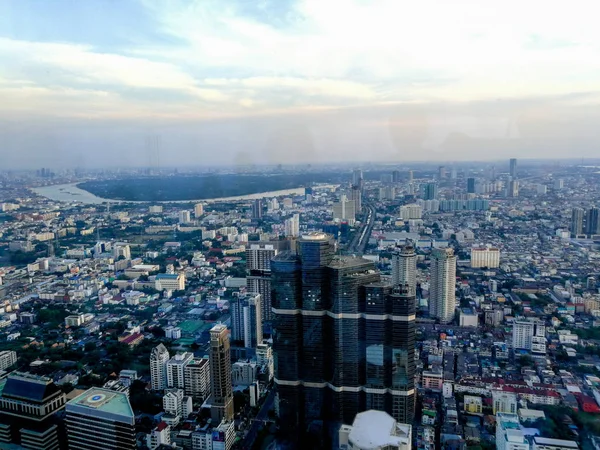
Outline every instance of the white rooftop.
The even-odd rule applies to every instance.
[[[409,445],[411,436],[411,425],[399,424],[386,412],[374,410],[370,410],[356,415],[349,437],[350,442],[356,447],[363,449],[374,449],[383,448],[390,445],[395,447]]]

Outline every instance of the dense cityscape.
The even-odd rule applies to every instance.
[[[593,162],[513,160],[494,162],[251,167],[200,172],[155,167],[115,171],[48,168],[0,173],[0,449],[269,449],[567,450],[600,448],[600,167]],[[212,187],[209,195],[194,190],[219,178],[224,185],[235,179],[236,187]],[[170,185],[188,187],[164,192]]]

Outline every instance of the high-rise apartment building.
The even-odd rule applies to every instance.
[[[452,248],[447,248],[443,249],[433,249],[431,256],[431,275],[429,297],[429,312],[431,317],[437,319],[442,323],[450,323],[454,317],[456,304],[455,295],[456,273],[456,257]]]
[[[17,360],[17,355],[15,351],[12,351],[7,350],[3,351],[0,351],[0,371],[6,370],[8,368],[16,364]]]
[[[350,194],[351,194],[351,200],[354,201],[355,205],[355,214],[360,214],[362,210],[362,179],[360,185],[355,185],[353,186]]]
[[[396,183],[400,182],[401,178],[401,174],[399,170],[394,170],[392,173],[392,182]]]
[[[182,224],[186,224],[191,222],[191,215],[190,211],[185,210],[179,212],[179,223]]]
[[[252,204],[252,219],[257,220],[258,220],[262,219],[263,213],[263,206],[262,199],[255,199],[253,203]]]
[[[184,370],[185,384],[185,394],[192,397],[195,401],[203,401],[207,399],[210,394],[210,366],[208,358],[194,358],[186,365]]]
[[[173,357],[167,361],[166,367],[167,383],[167,388],[175,388],[184,389],[185,385],[185,367],[193,361],[194,355],[190,352],[186,352],[182,353],[178,353]]]
[[[286,237],[298,237],[300,233],[299,230],[299,222],[300,224],[299,214],[295,214],[290,218],[286,219],[284,223],[284,232]]]
[[[357,186],[362,189],[363,179],[363,173],[361,169],[354,169],[353,171],[352,180],[352,184],[353,186]]]
[[[230,300],[231,320],[231,340],[243,342],[246,348],[254,348],[263,341],[262,328],[262,302],[261,295],[256,293],[248,293],[239,295]]]
[[[234,413],[233,404],[232,371],[231,367],[230,346],[228,331],[226,326],[222,324],[216,324],[210,331],[210,356],[209,356],[211,384],[211,417],[214,423],[228,422],[232,421]]]
[[[66,420],[69,449],[86,450],[112,449],[117,450],[132,450],[136,449],[135,418],[127,393],[97,388],[92,388],[81,394],[66,404]]]
[[[408,284],[414,292],[416,289],[416,262],[417,258],[414,245],[411,242],[407,241],[403,247],[396,248],[392,255],[392,285],[401,285]]]
[[[195,205],[194,210],[194,215],[196,219],[203,215],[204,212],[202,203],[199,203]]]
[[[522,349],[531,351],[535,353],[546,353],[545,324],[538,320],[515,320],[513,323],[513,349]]]
[[[335,202],[333,205],[333,216],[334,220],[346,220],[352,223],[355,221],[356,203],[352,200],[348,200],[345,195],[342,195],[339,202]]]
[[[500,249],[488,246],[482,247],[471,247],[471,268],[498,268],[500,264]]]
[[[583,228],[585,212],[583,208],[574,207],[572,211],[571,228],[571,235],[576,236],[583,234]]]
[[[119,259],[121,257],[125,259],[131,259],[131,252],[129,244],[119,243],[118,243],[114,245],[113,250],[113,255],[115,259]]]
[[[586,220],[586,234],[591,235],[600,234],[600,211],[597,207],[593,207],[588,210]]]
[[[163,390],[167,388],[167,362],[169,361],[170,357],[169,353],[166,347],[162,343],[152,349],[150,356],[151,385],[153,390]]]
[[[530,445],[520,425],[518,417],[516,414],[500,413],[496,415],[496,450],[530,450]]]
[[[517,178],[517,159],[515,158],[511,158],[509,162],[509,174],[512,180]]]
[[[353,257],[336,257],[333,237],[323,233],[308,233],[297,241],[297,252],[282,252],[272,260],[274,329],[273,348],[277,397],[276,406],[281,422],[289,431],[302,430],[313,421],[335,422],[340,421],[350,422],[357,413],[377,405],[400,419],[405,416],[412,418],[414,407],[414,290],[396,294],[391,287],[378,283],[381,277],[369,260]],[[367,371],[366,361],[372,362]]]
[[[423,185],[422,186],[422,195],[424,200],[434,200],[438,198],[438,188],[437,184],[432,182],[433,183],[427,183]]]
[[[511,198],[515,198],[519,196],[519,181],[515,179],[513,179],[509,181],[508,185],[508,189],[507,196]]]

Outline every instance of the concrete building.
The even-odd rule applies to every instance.
[[[534,436],[531,449],[534,450],[576,450],[580,448],[576,441],[566,440],[547,438],[539,436]]]
[[[185,276],[183,273],[175,274],[169,274],[165,273],[156,275],[155,280],[155,289],[159,291],[168,290],[174,291],[179,290],[185,290]]]
[[[515,393],[493,390],[492,394],[493,412],[495,415],[499,413],[516,414],[518,409],[517,397]]]
[[[94,450],[101,449],[132,450],[136,449],[135,418],[127,394],[99,388],[93,388],[86,391],[67,403],[66,408],[66,420],[69,449]]]
[[[339,432],[339,449],[367,450],[412,450],[412,426],[408,424],[402,424],[397,422],[386,412],[374,410],[370,410],[357,414],[352,425],[341,425]]]
[[[238,361],[232,365],[232,384],[235,386],[249,386],[256,382],[258,374],[259,367],[257,363],[253,361]]]
[[[6,370],[8,368],[16,364],[17,360],[17,355],[15,351],[10,351],[6,350],[4,351],[0,351],[0,371]]]
[[[400,207],[399,213],[400,219],[404,220],[421,219],[422,217],[422,207],[417,204],[411,204],[407,205],[404,205]]]
[[[185,367],[193,360],[194,356],[191,352],[177,353],[174,357],[168,360],[166,365],[167,385],[168,388],[174,388],[185,389]]]
[[[259,366],[266,370],[267,375],[269,380],[272,380],[274,375],[274,363],[272,347],[267,342],[263,341],[263,342],[258,344],[256,348],[256,359]]]
[[[191,215],[190,211],[185,210],[179,212],[179,223],[182,224],[186,224],[191,222]]]
[[[397,248],[392,255],[392,283],[395,285],[408,285],[416,293],[416,261],[417,259],[414,246],[408,240],[405,245],[400,248]]]
[[[464,411],[468,413],[480,414],[482,413],[483,403],[481,396],[464,395]]]
[[[509,174],[512,180],[517,178],[517,159],[515,158],[511,158],[509,162]]]
[[[148,435],[146,444],[150,450],[154,450],[158,447],[162,445],[169,446],[171,445],[171,428],[168,424],[164,422],[160,422]]]
[[[160,205],[152,205],[148,208],[150,214],[159,214],[163,212],[163,207]]]
[[[429,313],[432,318],[439,319],[441,323],[448,323],[452,321],[454,317],[456,304],[455,294],[456,276],[456,257],[452,248],[445,248],[443,249],[433,249],[431,257],[431,276],[429,298]]]
[[[284,223],[284,232],[286,237],[297,237],[300,235],[300,231],[299,222],[300,224],[299,214],[295,214],[290,218],[286,219]]]
[[[211,419],[216,423],[232,421],[234,412],[233,405],[233,394],[231,376],[231,368],[230,345],[228,331],[226,326],[222,324],[216,324],[210,331],[210,354],[209,361],[210,365],[211,389]]]
[[[263,338],[262,331],[262,300],[260,294],[252,293],[241,294],[234,298],[230,301],[231,319],[231,338],[235,341],[239,341],[243,342],[246,348],[255,348],[257,344],[262,342]]]
[[[350,223],[354,223],[356,216],[356,203],[352,200],[348,200],[346,195],[340,196],[340,201],[333,204],[333,220],[346,221]]]
[[[513,348],[527,350],[537,353],[546,353],[545,324],[537,320],[515,320],[513,324]]]
[[[269,244],[261,245],[253,244],[246,251],[246,271],[247,291],[260,294],[262,302],[261,314],[263,322],[272,320],[271,301],[271,259],[277,255],[278,251],[273,244]]]
[[[584,222],[585,210],[582,208],[575,207],[572,211],[571,227],[570,230],[573,237],[578,236],[583,234],[583,226]]]
[[[159,344],[158,346],[152,349],[150,356],[151,385],[153,390],[163,390],[167,388],[167,363],[170,358],[169,352],[163,344]]]
[[[195,400],[202,401],[206,400],[210,394],[210,369],[209,360],[206,358],[195,358],[186,365],[184,370],[185,378],[185,394],[194,398]]]
[[[496,450],[530,450],[529,442],[521,429],[517,414],[498,413],[496,416]]]
[[[519,181],[515,179],[514,179],[510,181],[509,180],[508,187],[507,196],[511,198],[515,198],[519,196]]]
[[[500,249],[488,246],[483,247],[471,247],[471,268],[498,268],[500,265]]]
[[[198,218],[203,215],[204,212],[202,203],[199,203],[194,206],[194,214],[195,218]]]
[[[131,259],[131,250],[129,244],[120,243],[113,245],[113,256],[115,260],[117,260],[122,257],[122,259]]]
[[[180,418],[182,417],[184,397],[184,390],[175,388],[173,389],[167,389],[163,397],[163,409],[165,413],[173,418]]]

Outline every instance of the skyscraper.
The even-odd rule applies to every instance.
[[[386,410],[399,420],[412,420],[414,408],[414,292],[407,285],[402,292],[380,282],[380,276],[370,261],[360,258],[334,256],[334,243],[332,236],[322,233],[312,233],[300,237],[296,253],[282,252],[272,260],[273,289],[275,382],[277,387],[276,407],[282,426],[290,430],[303,430],[315,421],[349,423],[357,413],[376,406]],[[367,360],[374,365],[367,370]]]
[[[203,204],[201,203],[197,203],[194,208],[194,212],[195,218],[198,218],[203,215],[204,211],[203,210]]]
[[[262,199],[255,199],[252,205],[252,219],[258,220],[262,219],[263,211]]]
[[[515,158],[511,158],[509,162],[509,174],[512,180],[517,178],[517,159]]]
[[[348,200],[345,195],[340,195],[340,201],[333,204],[333,216],[334,220],[347,220],[351,223],[354,223],[355,219],[356,207],[356,202],[353,200]]]
[[[91,388],[73,399],[66,404],[66,421],[69,445],[69,449],[92,450],[106,449],[123,450],[132,450],[136,449],[135,428],[135,418],[127,393],[98,388]]]
[[[261,245],[253,244],[246,251],[246,258],[247,288],[248,292],[259,293],[261,296],[262,304],[261,312],[263,322],[270,321],[272,317],[271,308],[271,260],[278,252],[274,245],[270,244]]]
[[[352,184],[353,186],[357,186],[362,189],[363,179],[363,173],[361,169],[354,169],[353,171],[352,180]]]
[[[190,352],[185,352],[183,353],[178,353],[172,358],[168,360],[166,365],[167,381],[167,388],[176,388],[183,389],[185,386],[185,367],[192,362],[194,355]]]
[[[185,382],[185,394],[194,398],[194,400],[206,400],[210,393],[210,369],[209,360],[206,358],[195,358],[186,365],[184,370]]]
[[[438,169],[438,179],[441,180],[445,179],[447,175],[446,168],[445,166],[439,166]]]
[[[571,233],[574,236],[581,235],[583,232],[583,226],[585,211],[581,208],[576,207],[572,210]]]
[[[438,188],[436,183],[427,183],[423,185],[422,186],[422,193],[424,200],[433,200],[438,198]]]
[[[285,230],[284,230],[286,238],[287,237],[295,237],[299,236],[299,214],[295,214],[290,218],[286,219],[284,223]]]
[[[471,178],[467,178],[467,193],[475,193],[475,178],[469,177]]]
[[[394,170],[392,173],[392,182],[396,183],[400,182],[401,176],[400,171],[398,170]]]
[[[351,200],[353,200],[355,204],[355,209],[354,207],[355,214],[360,214],[362,209],[362,187],[355,185],[352,187],[351,194]]]
[[[452,248],[446,248],[444,249],[433,249],[431,256],[431,275],[429,297],[429,312],[431,317],[439,319],[441,323],[448,323],[452,321],[454,317],[456,304],[455,297],[456,271],[456,257]]]
[[[416,255],[414,245],[408,240],[402,248],[397,248],[392,255],[392,285],[401,285],[408,284],[413,291],[416,291]]]
[[[586,234],[591,235],[599,234],[600,230],[600,221],[599,208],[593,207],[588,210],[587,214],[586,223]]]
[[[233,393],[231,375],[230,345],[227,327],[222,324],[216,324],[210,331],[210,353],[209,360],[211,372],[211,417],[214,423],[218,424],[222,421],[228,422],[232,420],[234,414],[233,401]]]
[[[263,338],[262,331],[262,319],[261,306],[262,302],[261,295],[257,293],[248,293],[246,294],[240,294],[231,300],[231,338],[235,341],[243,341],[245,348],[256,348],[257,344],[262,342]]]
[[[515,198],[519,196],[519,181],[515,179],[513,179],[509,181],[508,186],[508,197]]]
[[[165,346],[161,343],[156,347],[152,349],[150,356],[151,385],[153,390],[163,390],[167,388],[167,362],[169,361],[170,357],[169,353]]]

